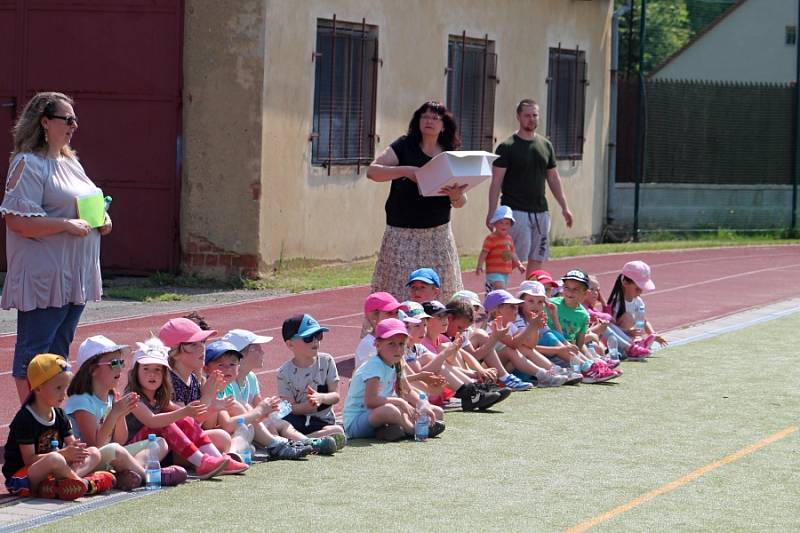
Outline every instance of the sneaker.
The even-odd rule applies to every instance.
[[[310,445],[313,449],[315,454],[322,455],[333,455],[337,450],[336,440],[329,436],[325,436],[326,437],[308,439],[303,443]]]
[[[239,462],[244,464],[244,460],[240,454],[235,452],[228,452],[223,455],[227,455],[231,460]]]
[[[632,344],[629,348],[627,352],[627,359],[633,361],[640,361],[650,356],[651,351],[638,344]]]
[[[512,374],[508,374],[500,379],[501,383],[507,388],[513,391],[525,391],[529,390],[534,386],[530,383],[524,382],[514,375]]]
[[[116,477],[112,473],[105,471],[96,471],[84,477],[84,480],[88,482],[88,488],[86,492],[87,495],[99,494],[111,490],[116,485]]]
[[[281,441],[267,448],[270,460],[300,460],[314,451],[312,447],[299,442],[289,441]]]
[[[499,403],[509,397],[512,391],[506,387],[502,388],[498,387],[496,383],[492,382],[483,382],[475,384],[480,391],[489,392],[494,392],[500,395],[500,399],[495,403]]]
[[[125,471],[117,472],[116,478],[117,480],[116,488],[120,490],[128,492],[140,487],[142,484],[142,476],[131,470],[127,470]]]
[[[652,345],[655,339],[655,334],[649,334],[649,335],[640,341],[639,340],[639,345],[648,350],[651,350]]]
[[[583,383],[592,384],[608,381],[617,377],[617,373],[610,369],[601,362],[595,362],[586,373],[584,373]]]
[[[197,467],[195,472],[198,478],[202,480],[209,479],[221,473],[225,468],[230,460],[227,456],[215,457],[205,454],[201,460],[201,464]]]
[[[54,499],[58,498],[58,482],[54,477],[49,477],[42,481],[38,486],[36,492],[37,495],[42,498]]]
[[[388,424],[376,429],[375,434],[375,438],[379,440],[393,442],[405,439],[407,436],[404,429],[400,425],[394,424]]]
[[[567,380],[566,376],[546,371],[544,369],[540,369],[537,373],[537,387],[542,388],[563,386]]]
[[[56,498],[66,501],[71,501],[79,498],[86,494],[88,490],[87,482],[84,480],[80,480],[69,478],[63,478],[57,482],[56,493]]]
[[[492,392],[481,390],[474,383],[470,383],[463,386],[459,397],[461,404],[462,411],[466,412],[485,409],[494,404],[500,401],[500,394],[496,392]]]
[[[186,482],[188,476],[187,471],[182,467],[177,465],[173,465],[161,468],[161,482],[162,486],[175,486]]]
[[[607,356],[603,358],[602,359],[602,360],[609,368],[614,369],[618,367],[621,361],[613,359]]]
[[[347,438],[345,434],[337,433],[331,436],[334,440],[336,443],[337,451],[338,451],[344,448],[347,444]]]
[[[441,434],[445,430],[445,426],[444,422],[440,421],[436,421],[434,424],[429,427],[429,438],[435,437]]]
[[[222,475],[230,475],[242,473],[249,469],[249,467],[246,463],[235,460],[228,454],[228,463],[220,473]]]

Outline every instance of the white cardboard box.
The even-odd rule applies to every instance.
[[[416,176],[418,186],[421,196],[445,196],[438,191],[447,186],[458,185],[468,185],[465,190],[469,190],[492,176],[492,162],[500,156],[489,152],[481,151],[447,151],[437,155],[417,171]]]

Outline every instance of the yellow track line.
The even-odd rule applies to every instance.
[[[719,460],[697,469],[685,475],[613,509],[605,513],[596,516],[566,530],[566,533],[580,533],[613,518],[661,495],[676,489],[720,467],[740,459],[768,445],[783,438],[799,430],[798,426],[790,426],[753,444],[728,455]]]

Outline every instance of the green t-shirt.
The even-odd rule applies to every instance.
[[[563,297],[555,297],[548,300],[556,305],[558,317],[564,337],[571,343],[575,343],[577,337],[581,334],[585,334],[588,330],[589,314],[583,306],[579,305],[575,308],[568,307],[563,301]],[[549,319],[548,326],[553,328],[553,323]]]
[[[550,141],[541,135],[536,134],[533,140],[528,141],[521,138],[516,133],[497,146],[495,153],[500,157],[493,162],[494,166],[507,169],[503,181],[501,203],[515,210],[538,213],[548,211],[548,207],[545,195],[545,187],[547,170],[556,167],[556,162],[554,149]]]

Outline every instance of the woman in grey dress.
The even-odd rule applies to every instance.
[[[59,92],[37,93],[28,103],[13,129],[14,143],[4,196],[0,209],[6,223],[7,272],[0,304],[3,309],[18,309],[17,335],[12,372],[21,402],[28,396],[27,365],[36,354],[51,352],[66,357],[86,301],[100,300],[102,292],[99,259],[101,235],[111,233],[111,219],[106,215],[105,224],[95,230],[77,215],[77,198],[98,191],[86,174],[69,143],[79,127],[71,98]]]

